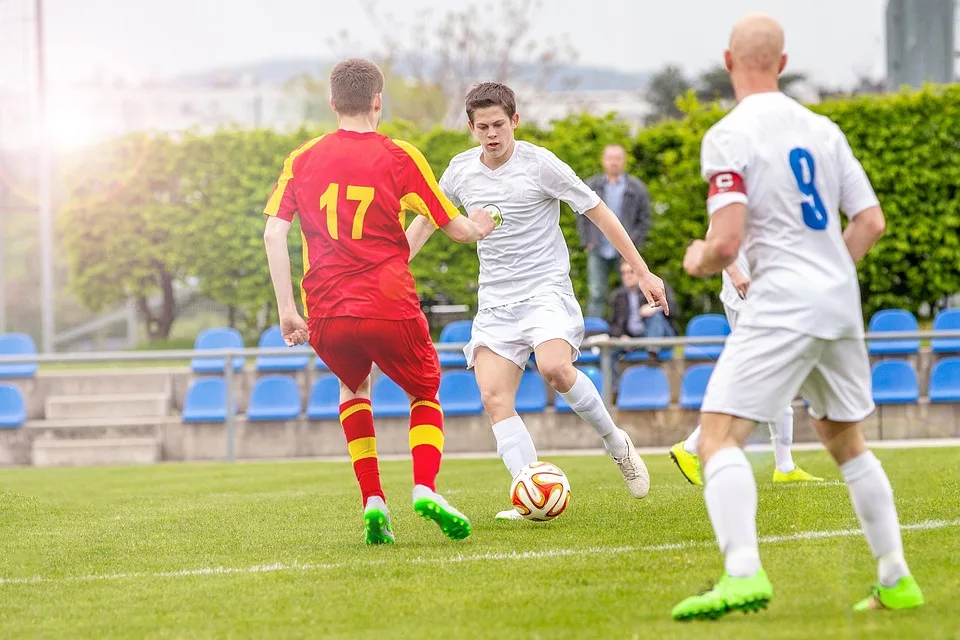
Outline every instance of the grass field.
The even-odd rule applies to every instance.
[[[387,462],[382,466],[399,544],[373,549],[362,545],[359,499],[348,463],[307,462],[205,465],[162,465],[137,469],[0,469],[0,637],[177,638],[226,637],[329,638],[926,638],[960,638],[960,477],[956,449],[878,450],[897,494],[908,559],[929,603],[917,611],[853,616],[849,607],[867,592],[876,570],[836,470],[823,453],[799,453],[798,463],[832,482],[822,486],[773,486],[770,454],[752,454],[760,489],[761,553],[777,592],[769,610],[749,617],[737,613],[717,622],[680,624],[669,620],[670,607],[720,575],[721,566],[699,489],[685,483],[664,455],[646,457],[654,483],[649,498],[639,502],[628,496],[612,463],[601,457],[551,458],[567,472],[574,490],[570,509],[556,521],[547,524],[494,522],[492,514],[505,506],[506,477],[499,460],[447,460],[441,476],[441,490],[473,519],[474,535],[458,544],[444,539],[433,524],[416,518],[409,506],[410,472],[407,462]]]

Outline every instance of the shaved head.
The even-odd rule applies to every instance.
[[[738,68],[746,71],[767,72],[779,75],[785,64],[783,27],[775,20],[765,14],[750,14],[739,20],[734,26],[730,36],[728,54],[728,67],[731,71]]]

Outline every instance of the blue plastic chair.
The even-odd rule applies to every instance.
[[[516,403],[515,408],[518,413],[540,413],[546,410],[547,400],[545,382],[538,372],[531,370],[526,370],[522,375],[516,398]]]
[[[7,384],[0,384],[0,429],[15,429],[20,427],[26,422],[27,416],[24,398],[19,388],[13,385]]]
[[[933,331],[956,331],[960,330],[960,309],[946,309],[937,313],[934,319],[933,326]],[[931,348],[934,353],[942,354],[947,353],[960,353],[960,338],[934,338],[931,342]]]
[[[700,410],[710,376],[714,368],[714,363],[706,363],[692,366],[685,371],[682,381],[679,402],[680,408]]]
[[[960,403],[960,357],[952,357],[938,361],[931,370],[928,395],[931,403]]]
[[[669,381],[664,371],[658,367],[642,365],[628,368],[620,378],[616,408],[627,411],[655,410],[668,409],[670,402],[670,388]]]
[[[484,411],[480,392],[473,371],[446,371],[442,374],[439,392],[439,399],[445,415],[452,416],[481,415]]]
[[[197,336],[194,346],[194,350],[229,349],[243,349],[244,345],[242,337],[236,329],[228,328],[214,328],[204,330]],[[210,374],[224,372],[225,358],[207,357],[195,357],[190,364],[194,373]],[[242,357],[235,357],[233,361],[233,371],[241,371],[246,359]]]
[[[602,318],[596,317],[584,317],[584,325],[585,335],[593,335],[609,333],[610,329],[608,322]]]
[[[472,321],[468,320],[452,321],[444,326],[439,337],[439,342],[448,344],[467,343],[470,341],[472,334]],[[454,367],[464,368],[468,365],[465,355],[460,351],[439,351],[438,356],[441,367],[456,368]]]
[[[727,336],[732,332],[725,316],[721,314],[702,314],[691,319],[687,326],[685,336],[692,337]],[[723,349],[724,344],[713,344],[709,345],[684,345],[684,358],[692,360],[716,360],[720,355]]]
[[[916,403],[919,399],[919,386],[916,373],[910,364],[902,360],[883,360],[873,365],[872,374],[873,398],[875,403],[879,405],[902,404]]]
[[[338,379],[332,375],[326,375],[317,379],[311,387],[306,414],[308,419],[315,420],[338,419],[340,414],[340,387]]]
[[[30,335],[19,333],[0,334],[0,356],[19,356],[34,355],[38,352],[34,341]],[[36,362],[28,363],[0,364],[0,378],[10,378],[31,377],[36,374],[38,367]]]
[[[292,372],[306,370],[312,354],[312,348],[308,345],[302,345],[294,347],[288,347],[284,341],[279,326],[273,326],[266,329],[260,336],[259,343],[259,348],[287,348],[294,352],[303,352],[303,355],[279,356],[261,356],[256,359],[255,365],[257,372]]]
[[[270,375],[258,379],[252,390],[247,411],[247,418],[251,421],[276,421],[293,420],[299,417],[301,413],[301,396],[299,387],[293,377],[282,375]]]
[[[628,363],[637,363],[649,361],[649,356],[645,350],[634,350],[623,354],[621,358],[622,361]],[[673,358],[673,349],[670,347],[665,347],[658,352],[657,360],[661,362],[668,361]]]
[[[182,415],[182,419],[184,423],[224,422],[226,418],[226,387],[224,379],[220,377],[210,377],[193,381],[188,389],[185,399]],[[236,405],[233,412],[236,413]]]
[[[603,378],[602,372],[599,368],[590,366],[578,367],[592,382],[598,391],[602,390]],[[569,413],[574,411],[561,395],[557,394],[555,397],[555,410],[559,413]]]
[[[876,312],[871,318],[868,327],[868,332],[907,332],[919,330],[917,319],[911,312],[901,309],[887,309]],[[896,340],[868,340],[868,351],[870,355],[909,355],[918,353],[920,345],[920,339],[900,339]]]
[[[402,388],[386,375],[380,375],[375,381],[371,392],[373,412],[376,417],[407,417],[410,412],[410,402]]]

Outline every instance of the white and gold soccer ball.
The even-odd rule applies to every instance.
[[[567,508],[570,500],[570,484],[564,472],[555,465],[547,462],[538,461],[524,467],[514,479],[510,490],[511,500],[515,510],[528,520],[539,521],[547,521],[556,518]]]

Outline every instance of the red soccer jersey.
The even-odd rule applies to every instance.
[[[406,239],[404,225],[406,210],[426,216],[438,227],[443,226],[460,213],[441,192],[434,175],[422,154],[412,145],[373,132],[361,133],[339,130],[305,143],[286,158],[281,175],[264,211],[266,215],[290,221],[299,213],[303,239],[305,273],[302,283],[304,311],[310,317],[349,317],[396,320],[411,319],[421,313],[412,275],[408,266],[410,249]]]

